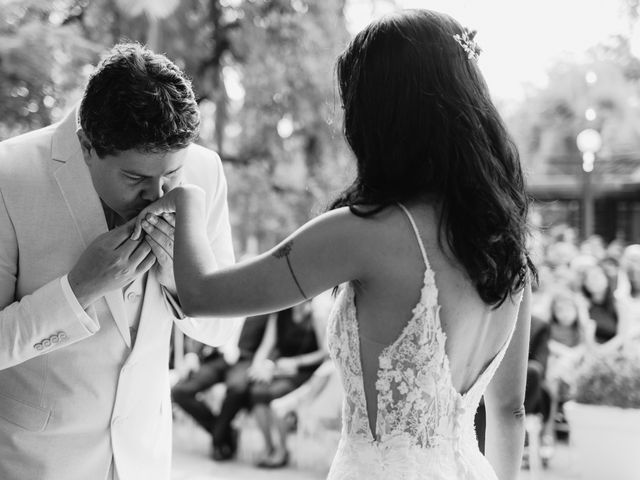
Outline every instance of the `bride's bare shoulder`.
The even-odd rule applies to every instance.
[[[364,236],[365,240],[372,235],[378,236],[382,235],[386,232],[392,232],[398,221],[402,216],[402,212],[395,206],[358,205],[350,207],[341,207],[327,212],[316,218],[316,221],[320,221],[330,228],[338,228],[357,236]]]

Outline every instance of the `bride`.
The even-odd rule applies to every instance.
[[[156,216],[175,211],[175,230],[163,232],[174,239],[175,276],[181,305],[189,316],[212,315],[245,316],[287,308],[337,285],[342,285],[329,320],[328,341],[345,390],[342,437],[328,478],[332,479],[516,479],[524,437],[523,405],[529,329],[529,278],[536,275],[525,248],[527,203],[519,157],[490,98],[476,61],[480,51],[471,33],[446,14],[423,10],[397,12],[369,25],[357,35],[337,61],[339,89],[345,115],[344,133],[357,161],[357,177],[326,213],[302,226],[281,244],[254,259],[218,271],[205,231],[205,197],[197,187],[187,185],[174,189],[139,215],[132,238],[165,224],[155,222]],[[473,423],[474,413],[483,394],[487,411],[486,458],[478,451]]]

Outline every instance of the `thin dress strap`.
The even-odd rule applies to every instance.
[[[404,212],[408,218],[412,226],[418,242],[424,262],[427,270],[432,270],[429,263],[424,245],[418,228],[412,215],[408,209],[402,204],[398,203],[399,206]]]

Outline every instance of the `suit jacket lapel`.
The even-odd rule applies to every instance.
[[[76,128],[76,108],[58,125],[53,137],[52,144],[52,157],[54,164],[54,175],[67,206],[73,218],[78,232],[86,248],[96,237],[107,231],[105,216],[98,196],[94,188],[89,171],[82,156],[80,145],[75,132]],[[117,289],[104,295],[115,322],[127,345],[131,346],[130,333],[121,290]]]
[[[159,319],[158,310],[158,306],[163,301],[161,291],[158,283],[155,279],[152,271],[149,271],[143,284],[144,296],[140,313],[140,317],[136,339],[133,349],[131,353],[131,358],[134,359],[141,354],[140,352],[150,348],[151,343],[145,342],[140,343],[140,339],[148,334],[149,329],[156,331],[161,328],[158,323]]]

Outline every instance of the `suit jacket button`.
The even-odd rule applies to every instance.
[[[44,350],[42,349],[44,348],[43,345],[41,343],[38,343],[34,345],[34,348],[38,351]]]
[[[128,301],[133,302],[138,298],[139,294],[138,295],[135,291],[131,291],[127,293],[126,297]]]

